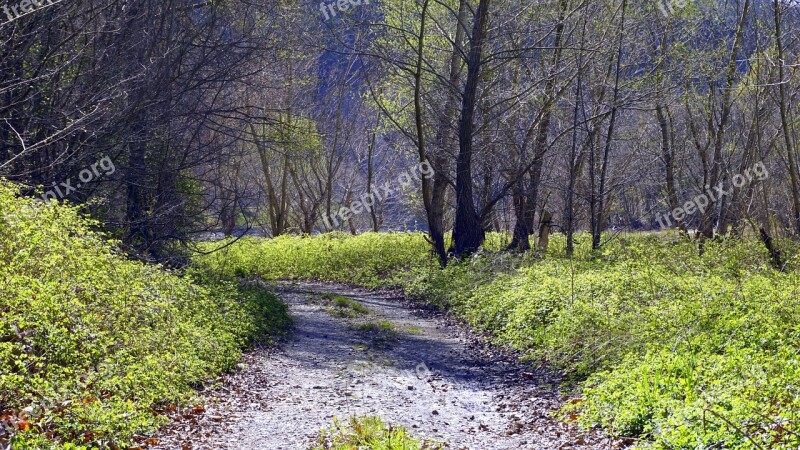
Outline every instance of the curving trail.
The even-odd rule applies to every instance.
[[[451,449],[488,450],[549,449],[619,449],[623,445],[594,433],[579,432],[552,417],[563,400],[556,388],[558,381],[552,374],[527,368],[452,323],[446,315],[423,311],[396,295],[321,283],[280,284],[277,292],[289,305],[295,324],[288,338],[274,347],[254,350],[244,357],[237,373],[224,377],[221,385],[206,395],[208,404],[202,413],[185,415],[167,426],[159,437],[159,449],[237,449],[304,450],[313,442],[319,430],[330,426],[334,417],[345,418],[355,415],[378,415],[388,423],[404,424],[415,436],[446,442]],[[322,298],[323,293],[346,296],[369,308],[369,315],[345,318],[332,315],[330,301]],[[363,330],[364,323],[378,324],[385,329]]]

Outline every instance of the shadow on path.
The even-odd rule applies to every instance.
[[[547,373],[530,373],[517,362],[487,353],[485,347],[463,330],[436,316],[416,314],[408,303],[394,295],[322,283],[279,284],[277,292],[288,303],[295,322],[289,337],[276,347],[254,350],[246,355],[237,373],[226,376],[224,386],[209,397],[205,415],[191,423],[174,423],[162,434],[159,448],[308,450],[320,430],[331,425],[334,417],[343,419],[356,415],[380,416],[388,423],[402,424],[418,437],[444,442],[452,449],[487,450],[587,448],[619,448],[610,441],[594,433],[583,433],[554,419],[553,414],[562,402],[555,388],[547,384],[556,381]],[[321,297],[325,293],[350,297],[370,309],[366,317],[346,319],[331,315],[329,304]],[[385,334],[365,332],[358,327],[365,323],[382,323],[391,328]]]

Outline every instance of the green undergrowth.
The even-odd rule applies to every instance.
[[[97,224],[80,216],[76,208],[18,197],[16,187],[0,181],[0,448],[10,444],[13,449],[78,448],[125,448],[141,446],[146,436],[167,420],[158,411],[192,402],[196,391],[192,388],[237,364],[243,348],[257,339],[264,340],[280,331],[287,321],[286,306],[260,285],[226,281],[199,270],[180,276],[161,268],[129,260],[116,249],[116,245],[94,230]]]
[[[477,328],[491,334],[498,343],[516,348],[533,362],[559,368],[578,389],[576,398],[564,409],[565,420],[575,420],[585,427],[598,427],[613,435],[637,438],[638,447],[664,449],[757,448],[797,448],[800,443],[800,278],[797,243],[778,242],[787,263],[785,274],[771,268],[768,253],[757,239],[735,239],[707,243],[705,253],[699,257],[696,243],[672,233],[611,235],[601,251],[591,252],[589,235],[578,235],[575,257],[565,257],[563,235],[553,235],[547,256],[530,253],[522,256],[488,251],[439,270],[421,234],[368,234],[357,236],[285,237],[273,240],[246,240],[203,260],[199,264],[271,279],[308,278],[375,286],[401,286],[409,294],[451,310]]]
[[[257,276],[267,280],[321,280],[355,284],[368,287],[381,287],[392,283],[397,284],[404,273],[431,263],[428,253],[429,246],[422,235],[417,233],[394,233],[390,234],[366,233],[353,240],[346,233],[332,233],[316,237],[284,236],[269,240],[245,238],[207,257],[201,258],[202,264],[214,272],[233,277]],[[205,250],[210,250],[221,247],[223,243],[208,243]]]
[[[335,316],[345,318],[355,318],[365,316],[370,314],[370,309],[353,299],[343,296],[334,296],[331,300],[331,313]]]
[[[433,442],[420,440],[410,436],[405,428],[399,426],[386,424],[378,417],[359,417],[343,421],[335,420],[333,427],[322,432],[313,450],[359,450],[363,449],[378,450],[440,450],[444,448],[441,444]]]

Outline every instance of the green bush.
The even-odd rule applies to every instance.
[[[0,412],[16,429],[0,429],[0,441],[9,441],[14,448],[84,447],[125,448],[134,444],[134,437],[154,431],[165,419],[155,412],[159,407],[189,402],[195,384],[231,368],[240,358],[242,348],[261,333],[277,331],[285,317],[285,309],[275,296],[260,288],[229,282],[199,283],[190,276],[180,277],[163,269],[125,259],[103,235],[93,230],[95,224],[80,216],[76,208],[19,197],[15,186],[0,181]]]
[[[726,448],[797,448],[800,443],[800,357],[800,280],[797,243],[779,242],[788,265],[785,274],[773,270],[764,246],[756,239],[734,239],[706,243],[704,255],[698,256],[696,243],[671,233],[627,234],[611,237],[601,251],[591,251],[590,235],[578,234],[574,258],[565,257],[563,235],[552,235],[549,255],[513,255],[488,251],[439,270],[421,234],[370,234],[359,236],[286,237],[274,240],[248,240],[198,263],[268,278],[308,278],[376,286],[402,286],[408,294],[448,308],[480,330],[490,333],[499,344],[511,346],[530,358],[562,369],[580,388],[580,397],[565,408],[565,417],[588,427],[599,427],[615,435],[640,438],[639,447],[666,449]],[[504,236],[493,236],[491,248],[502,248]]]

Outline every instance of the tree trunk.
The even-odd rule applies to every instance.
[[[549,237],[552,225],[552,214],[545,210],[542,214],[542,220],[539,229],[539,237],[537,245],[537,249],[544,254],[546,254],[548,249],[549,241]]]
[[[553,46],[554,50],[545,90],[547,96],[538,126],[534,146],[534,160],[529,175],[529,181],[527,185],[520,180],[525,189],[525,198],[514,211],[520,210],[521,214],[517,214],[517,218],[514,230],[514,235],[509,248],[524,251],[530,248],[529,236],[535,228],[535,214],[537,205],[544,159],[548,149],[547,141],[553,110],[557,101],[556,82],[562,51],[561,44],[569,2],[565,0],[561,0],[559,16],[555,29],[555,34]],[[530,139],[530,133],[522,144],[524,148]]]
[[[780,251],[774,247],[774,243],[772,238],[764,228],[760,228],[759,233],[761,239],[768,251],[772,260],[772,264],[774,268],[780,271],[784,271],[784,264],[782,255]]]
[[[578,136],[579,111],[583,112],[585,117],[585,106],[583,100],[583,53],[585,41],[586,27],[586,16],[583,17],[582,23],[582,27],[579,53],[577,63],[578,71],[576,85],[575,102],[573,110],[573,127],[568,169],[568,184],[565,202],[564,215],[563,221],[565,225],[566,241],[566,246],[565,251],[567,256],[571,258],[574,253],[574,225],[575,221],[574,214],[574,201],[576,180],[583,164],[578,161],[579,158],[577,154]],[[589,140],[593,137],[588,136]]]
[[[458,115],[457,98],[452,92],[458,88],[461,68],[461,56],[464,38],[464,25],[467,9],[466,0],[460,0],[457,27],[450,63],[448,86],[451,91],[448,93],[443,116],[440,121],[436,139],[439,147],[433,157],[432,166],[434,170],[433,184],[431,192],[430,209],[428,216],[429,235],[431,243],[442,267],[447,265],[447,255],[444,238],[445,224],[444,225],[445,205],[449,180],[447,174],[448,170],[445,150],[455,138],[452,133],[450,120]]]
[[[601,233],[605,227],[606,205],[606,192],[607,174],[609,163],[609,157],[615,129],[615,125],[618,109],[617,101],[618,103],[621,64],[627,7],[627,0],[623,0],[622,6],[618,48],[617,52],[615,72],[615,81],[613,94],[611,115],[605,144],[600,176],[600,183],[598,195],[597,208],[593,212],[597,216],[593,219],[592,240],[592,250],[600,249],[601,241]]]
[[[478,84],[482,62],[483,44],[485,40],[490,0],[480,0],[474,19],[469,55],[467,63],[467,76],[463,99],[461,115],[459,123],[459,151],[456,170],[456,197],[457,205],[455,226],[453,234],[454,242],[454,253],[459,256],[468,255],[478,250],[485,237],[485,233],[475,207],[473,196],[472,173],[472,162],[474,117]]]
[[[143,188],[147,183],[145,177],[147,172],[144,143],[138,142],[129,143],[129,151],[128,170],[125,175],[126,189],[126,214],[125,219],[128,226],[126,241],[131,243],[144,253],[148,251],[150,240],[145,213],[145,202]]]
[[[524,219],[526,207],[526,199],[524,185],[524,180],[520,180],[515,186],[512,191],[513,203],[516,218],[512,242],[508,247],[508,250],[515,250],[522,252],[530,250],[529,230]]]
[[[367,182],[366,180],[367,196],[372,199],[372,187],[374,175],[373,162],[373,156],[378,132],[380,125],[380,116],[378,116],[376,120],[376,124],[371,137],[367,152]],[[379,232],[379,223],[377,218],[376,209],[375,211],[377,205],[371,205],[369,208],[373,232]]]
[[[672,135],[668,119],[668,112],[665,114],[666,107],[660,103],[656,103],[656,115],[661,133],[662,154],[665,170],[665,179],[667,194],[667,199],[670,211],[673,211],[680,207],[675,182],[674,149]],[[675,219],[678,227],[682,232],[686,232],[687,228],[683,221]]]

